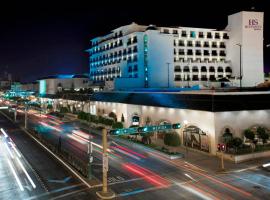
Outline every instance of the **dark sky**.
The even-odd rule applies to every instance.
[[[93,37],[107,33],[114,28],[134,22],[147,25],[152,24],[164,26],[184,26],[208,28],[224,28],[227,24],[227,15],[243,10],[249,10],[253,4],[257,10],[265,12],[265,44],[270,43],[270,8],[267,4],[267,0],[238,0],[230,1],[212,0],[160,1],[164,3],[151,3],[146,0],[127,1],[121,2],[114,0],[109,3],[104,0],[96,1],[89,0],[85,1],[78,0],[70,1],[57,0],[15,1],[8,0],[8,4],[0,4],[0,73],[6,68],[23,81],[32,81],[39,77],[59,73],[80,73],[88,71],[88,57],[85,51],[89,46],[89,40]],[[265,62],[265,68],[269,72],[270,56],[270,47],[265,52],[267,58]]]

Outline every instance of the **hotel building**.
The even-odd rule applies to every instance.
[[[90,78],[95,82],[105,82],[108,88],[119,90],[123,90],[131,88],[171,88],[198,85],[202,87],[216,87],[230,85],[237,86],[240,82],[240,74],[242,78],[242,86],[247,87],[254,86],[264,81],[263,66],[263,12],[248,12],[244,11],[228,16],[228,24],[226,28],[222,30],[185,27],[157,27],[153,25],[145,26],[134,23],[114,29],[107,35],[95,38],[91,40],[91,48],[87,50],[89,54]]]

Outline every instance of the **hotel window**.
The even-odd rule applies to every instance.
[[[173,34],[178,34],[178,30],[173,30]]]
[[[201,55],[201,50],[196,50],[196,55],[199,56]]]
[[[208,50],[204,50],[204,56],[209,56],[209,51]]]
[[[196,41],[195,47],[196,46],[197,47],[201,47],[201,42],[200,41]]]
[[[181,36],[184,37],[188,36],[187,35],[186,31],[182,31],[182,32]]]
[[[209,72],[213,72],[214,73],[215,72],[215,68],[212,66],[210,66],[209,71]]]
[[[207,70],[206,66],[202,66],[201,68],[201,72],[207,72]]]
[[[138,74],[136,72],[134,75],[134,78],[138,78]]]
[[[209,42],[204,42],[204,47],[209,47]]]
[[[223,69],[220,65],[217,70],[218,72],[223,73],[224,70]]]
[[[220,39],[220,37],[219,33],[215,33],[215,39]]]
[[[184,41],[183,40],[179,40],[178,46],[179,45],[180,46],[184,46]]]
[[[123,34],[122,31],[120,31],[118,36],[120,37],[124,35]]]
[[[196,38],[196,34],[195,31],[191,31],[190,34],[191,39],[192,38]]]
[[[129,65],[128,70],[129,73],[132,72],[132,66],[130,66]]]
[[[209,76],[210,81],[215,81],[216,80],[215,75],[210,75],[210,78]]]
[[[188,66],[185,66],[183,70],[185,72],[190,72],[190,70]]]
[[[134,46],[133,49],[133,53],[137,53],[138,49],[137,51],[137,46]]]
[[[192,47],[193,45],[192,41],[188,41],[187,44],[188,47]]]
[[[201,75],[201,81],[207,81],[208,79],[207,80],[207,75]]]
[[[204,36],[203,32],[199,32],[199,38],[204,38]]]
[[[175,39],[174,41],[174,46],[176,46],[176,42],[177,43]]]
[[[197,66],[193,66],[192,68],[192,72],[198,72],[199,71]]]
[[[179,49],[179,55],[185,55],[184,49]]]
[[[138,66],[136,65],[133,66],[133,71],[138,71]]]
[[[163,33],[168,34],[169,34],[169,29],[163,29]]]
[[[127,45],[131,45],[131,38],[128,38]]]
[[[225,51],[220,51],[220,56],[226,56],[226,55]]]
[[[133,39],[133,44],[136,43],[137,43],[137,36],[134,36]]]
[[[225,48],[226,47],[224,42],[221,42],[220,44],[220,48]]]
[[[187,51],[187,55],[193,55],[193,50],[189,49]]]
[[[173,80],[177,81],[181,81],[181,75],[175,75],[175,79]]]
[[[231,73],[232,71],[233,70],[229,67],[226,67],[225,70],[226,73]]]
[[[215,50],[212,51],[212,56],[217,56],[217,51]]]
[[[212,38],[212,33],[211,32],[207,32],[207,38]]]
[[[217,43],[216,42],[212,42],[212,48],[217,48]]]
[[[229,39],[229,37],[227,33],[223,33],[223,39]]]
[[[198,81],[199,80],[198,75],[193,75],[192,77],[192,81]]]
[[[181,67],[179,66],[175,66],[174,72],[181,72]]]

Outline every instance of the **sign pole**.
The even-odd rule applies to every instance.
[[[107,145],[108,147],[107,138],[107,133],[106,129],[102,129],[102,135],[103,153],[103,184],[102,191],[100,191],[96,192],[97,196],[102,199],[111,199],[115,197],[115,194],[111,191],[108,190],[107,180],[108,166],[108,158]]]

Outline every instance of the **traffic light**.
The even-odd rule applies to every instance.
[[[218,144],[217,146],[217,150],[220,151],[225,151],[226,149],[226,145],[224,144]]]
[[[217,150],[220,151],[221,149],[221,144],[218,144],[217,146]]]
[[[226,145],[225,144],[221,144],[221,151],[225,152],[224,151],[226,150]]]
[[[111,135],[117,135],[121,132],[120,131],[116,129],[117,130],[110,130],[109,133]]]
[[[181,124],[179,123],[175,123],[177,124],[172,124],[172,128],[175,129],[180,129],[181,128]]]
[[[147,132],[148,128],[146,127],[140,127],[137,129],[138,131],[139,132],[141,133],[142,132]]]

